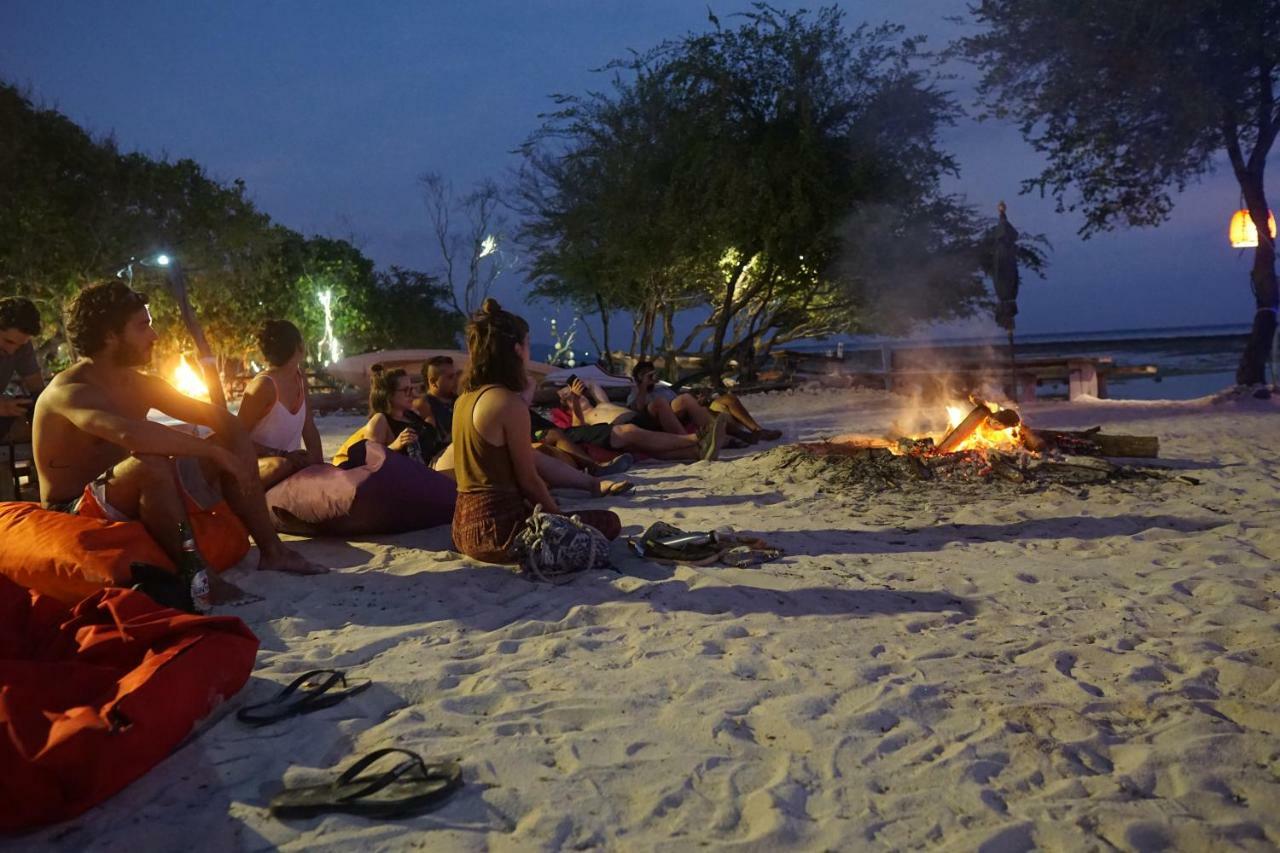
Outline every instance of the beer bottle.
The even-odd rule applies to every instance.
[[[208,567],[198,549],[191,529],[186,521],[181,521],[179,528],[179,534],[181,545],[181,551],[178,569],[180,577],[190,585],[190,592],[194,610],[198,613],[208,613],[212,608],[209,574]]]

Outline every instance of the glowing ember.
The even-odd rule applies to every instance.
[[[177,390],[187,396],[208,400],[209,396],[205,383],[195,369],[190,365],[185,356],[182,356],[178,365],[174,372],[172,383]]]

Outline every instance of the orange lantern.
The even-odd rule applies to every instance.
[[[1229,239],[1233,248],[1252,248],[1258,246],[1258,240],[1257,229],[1247,209],[1241,209],[1234,214],[1231,220],[1229,228]],[[1268,229],[1273,240],[1277,237],[1277,226],[1274,214],[1268,210]]]

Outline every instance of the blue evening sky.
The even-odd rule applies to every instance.
[[[350,238],[380,265],[398,264],[434,272],[437,261],[417,180],[424,171],[437,170],[461,189],[484,177],[502,178],[516,161],[510,153],[537,124],[553,92],[575,93],[606,84],[593,70],[633,49],[708,26],[706,4],[697,0],[428,0],[372,3],[264,0],[133,0],[123,3],[58,0],[5,0],[0,5],[0,78],[28,89],[38,102],[58,109],[95,134],[113,133],[123,148],[196,159],[218,180],[244,179],[256,203],[278,221],[299,231]],[[1006,198],[1013,223],[1025,232],[1043,232],[1054,246],[1046,280],[1025,277],[1018,331],[1031,333],[1249,322],[1254,312],[1248,286],[1249,254],[1228,247],[1225,227],[1239,195],[1229,171],[1221,170],[1180,197],[1172,220],[1158,229],[1121,231],[1081,242],[1078,217],[1054,213],[1052,201],[1016,194],[1020,180],[1037,173],[1037,158],[1012,127],[965,122],[946,135],[963,171],[951,188],[986,210]],[[944,17],[964,13],[964,0],[841,2],[850,22],[893,20],[927,36],[937,48],[958,31]],[[555,310],[545,305],[524,306],[536,336]],[[715,0],[710,5],[726,25],[748,2]],[[519,301],[521,281],[505,281],[497,295]],[[995,329],[981,317],[967,331]]]

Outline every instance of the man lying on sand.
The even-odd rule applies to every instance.
[[[646,429],[631,423],[603,423],[592,417],[595,410],[609,408],[611,404],[597,403],[601,392],[591,390],[577,378],[561,392],[564,404],[569,408],[574,425],[562,432],[572,441],[581,444],[592,444],[614,450],[638,451],[659,459],[693,461],[718,459],[726,437],[727,416],[717,415],[695,435],[687,434],[682,430],[677,434]]]
[[[117,521],[139,520],[175,563],[181,558],[180,525],[187,521],[187,498],[209,505],[216,503],[218,489],[260,548],[259,569],[314,575],[325,571],[283,545],[272,526],[259,479],[256,455],[246,432],[230,412],[179,393],[165,381],[140,371],[149,362],[156,339],[145,297],[117,280],[87,287],[72,300],[66,322],[68,338],[81,359],[55,377],[37,402],[34,423],[34,456],[40,480],[42,502],[47,508]],[[152,408],[181,421],[211,428],[215,434],[206,440],[147,419]],[[176,460],[198,460],[195,479],[179,484]],[[231,584],[210,577],[215,602],[239,593]]]
[[[635,424],[648,429],[659,429],[674,433],[684,433],[684,422],[689,422],[701,428],[711,421],[713,411],[723,413],[729,417],[728,434],[746,443],[775,440],[781,437],[781,431],[764,428],[753,418],[739,398],[730,392],[723,391],[708,399],[700,399],[690,392],[678,393],[669,386],[658,382],[656,366],[650,361],[639,361],[632,370],[633,389],[626,404],[638,413]]]

